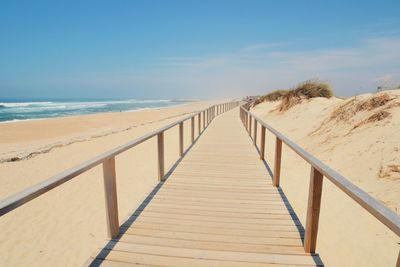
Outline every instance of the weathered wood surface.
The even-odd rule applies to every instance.
[[[266,123],[260,118],[242,107],[241,112],[245,118],[243,122],[245,128],[247,129],[247,118],[252,117],[256,119],[260,125],[264,127],[280,140],[280,144],[276,144],[281,146],[283,142],[287,147],[291,149],[301,157],[326,178],[334,184],[341,190],[391,230],[397,235],[400,236],[400,216],[377,200],[336,171],[325,164],[275,129]],[[277,179],[277,185],[279,185],[279,179]],[[281,153],[281,149],[277,152]],[[280,161],[278,166],[280,167]]]
[[[294,215],[294,211],[288,207],[277,188],[273,187],[271,179],[244,128],[240,124],[237,108],[215,118],[203,135],[186,155],[168,179],[162,184],[161,188],[136,211],[120,229],[121,234],[118,239],[113,239],[87,262],[93,266],[128,266],[135,265],[158,266],[322,266],[322,262],[317,255],[305,253],[302,241],[303,231],[300,223]]]

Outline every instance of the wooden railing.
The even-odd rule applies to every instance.
[[[153,137],[157,137],[158,161],[158,177],[159,181],[163,181],[165,177],[164,158],[164,132],[179,124],[179,154],[181,158],[184,154],[183,139],[183,123],[190,119],[191,121],[191,143],[195,141],[194,134],[195,119],[197,118],[198,122],[198,136],[200,136],[204,130],[211,122],[215,117],[239,105],[238,101],[233,102],[218,104],[188,116],[136,139],[106,152],[91,159],[79,165],[64,171],[46,180],[1,201],[0,202],[0,217],[45,193],[51,190],[100,164],[103,164],[103,173],[105,194],[107,227],[109,238],[117,237],[119,233],[118,204],[117,199],[115,161],[115,157],[123,152],[140,144]],[[203,126],[201,131],[201,124]]]
[[[253,141],[255,145],[257,138],[257,127],[259,123],[261,128],[260,147],[260,159],[264,161],[265,153],[265,132],[267,128],[276,138],[275,145],[275,160],[273,178],[273,182],[274,186],[279,187],[282,151],[282,142],[290,148],[311,165],[308,203],[304,241],[304,248],[307,253],[315,253],[318,230],[318,226],[321,200],[323,177],[325,177],[386,226],[397,235],[400,236],[400,216],[383,205],[357,186],[306,151],[255,115],[249,111],[251,103],[246,103],[240,107],[240,118],[249,134],[252,138],[252,121],[254,121]],[[400,267],[400,253],[397,262],[397,267]]]

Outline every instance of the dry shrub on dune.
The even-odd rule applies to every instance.
[[[333,96],[333,92],[328,84],[322,82],[310,80],[300,84],[295,88],[289,91],[282,97],[282,101],[279,107],[279,111],[285,111],[298,104],[304,99],[309,99],[319,97],[329,98]]]
[[[353,127],[356,128],[362,126],[362,125],[374,122],[380,121],[390,116],[391,114],[388,112],[384,110],[383,110],[376,112],[370,116],[366,119],[360,122]]]
[[[263,96],[257,98],[254,103],[253,106],[255,106],[263,102],[270,101],[276,101],[281,100],[284,95],[289,91],[287,90],[275,90],[273,92]]]
[[[362,101],[358,101],[354,98],[334,110],[330,118],[339,121],[347,121],[351,118],[357,113],[363,111],[370,111],[386,105],[390,101],[394,99],[387,93],[382,93],[384,94],[379,94]],[[381,114],[376,115],[377,118],[383,118],[387,117],[386,113],[379,115]],[[373,119],[368,121],[373,121]]]
[[[343,122],[347,124],[351,127],[347,134],[350,134],[354,130],[366,125],[385,120],[390,121],[389,119],[392,115],[390,111],[394,108],[400,107],[400,102],[395,100],[397,97],[392,96],[387,93],[379,93],[362,99],[358,99],[355,97],[346,101],[335,109],[333,111],[330,116],[323,121],[320,126],[309,134],[312,135],[331,128],[339,122]]]
[[[253,106],[257,105],[260,103],[268,101],[276,101],[281,100],[281,104],[278,108],[279,111],[283,111],[287,110],[293,106],[300,103],[304,99],[308,99],[318,97],[322,97],[329,98],[333,96],[333,92],[328,84],[314,80],[309,80],[300,84],[294,88],[290,90],[277,90],[270,93],[266,95],[260,97],[254,102]]]

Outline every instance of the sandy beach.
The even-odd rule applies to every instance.
[[[399,214],[400,210],[400,147],[399,143],[400,119],[400,89],[376,94],[367,94],[346,99],[334,98],[317,98],[305,100],[286,111],[277,110],[281,101],[261,103],[251,110],[269,124],[297,143],[306,150],[343,175],[355,184]],[[399,238],[325,178],[323,189],[317,249],[326,266],[395,266],[399,249]],[[281,186],[301,221],[305,226],[310,167],[306,162],[288,148],[283,146]],[[266,158],[270,166],[274,166],[274,137],[267,131],[267,145]]]
[[[0,199],[8,196],[35,184],[66,169],[74,166],[103,152],[141,136],[150,131],[161,127],[195,111],[201,110],[213,104],[212,102],[196,102],[176,107],[146,110],[135,112],[107,113],[12,123],[0,124],[0,147],[2,164],[0,162]],[[79,266],[107,239],[105,215],[102,168],[98,166],[10,213],[0,219],[0,266]],[[124,221],[149,193],[157,182],[156,139],[152,139],[116,157],[117,185],[120,223]],[[170,167],[178,158],[178,127],[165,132],[165,152],[166,168]],[[188,147],[190,136],[189,121],[184,124],[184,145]]]
[[[278,111],[279,102],[266,102],[258,105],[251,110],[267,122],[397,213],[400,209],[400,173],[398,169],[400,157],[397,133],[400,128],[400,90],[373,95],[369,94],[347,99],[333,98],[317,98],[305,100],[286,111]],[[0,198],[4,198],[101,153],[212,104],[214,102],[196,102],[183,106],[134,112],[109,113],[4,124],[0,124],[1,178]],[[4,229],[0,238],[0,266],[80,266],[107,239],[103,190],[102,169],[98,166],[1,218],[0,228]],[[399,249],[399,238],[328,181],[324,182],[317,250],[326,266],[394,266]],[[116,157],[117,178],[120,224],[131,214],[157,183],[156,140],[152,139]],[[284,146],[282,163],[281,186],[303,225],[305,225],[310,167],[297,155]],[[178,158],[178,127],[165,133],[166,168],[170,167]],[[274,137],[267,132],[266,159],[271,167],[274,163]],[[189,122],[184,124],[185,148],[189,143]],[[382,103],[370,106],[364,103],[376,102],[382,94],[386,94]],[[369,119],[384,112],[389,114],[377,119]],[[358,110],[360,105],[366,109]]]

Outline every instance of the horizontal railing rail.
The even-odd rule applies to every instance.
[[[251,103],[246,103],[240,107],[240,118],[244,126],[256,145],[257,135],[257,125],[261,125],[260,150],[260,159],[264,160],[265,156],[265,131],[266,129],[276,137],[275,148],[275,160],[273,176],[273,182],[274,186],[279,187],[282,151],[282,143],[285,144],[311,165],[311,169],[309,190],[308,203],[304,241],[304,248],[306,252],[314,253],[316,248],[316,243],[318,231],[318,226],[321,198],[323,177],[324,176],[372,215],[386,226],[397,235],[400,236],[400,216],[382,204],[360,188],[353,184],[346,178],[325,164],[275,129],[266,123],[260,118],[249,111]],[[400,254],[398,260],[398,267],[400,263]],[[254,126],[252,127],[252,121],[254,121]],[[253,138],[252,135],[252,130],[253,128]]]
[[[136,146],[152,138],[157,136],[158,162],[158,177],[159,181],[163,181],[165,176],[164,165],[164,132],[179,124],[179,156],[182,157],[184,152],[183,141],[183,123],[189,119],[191,123],[191,144],[195,141],[194,134],[195,120],[197,117],[198,123],[198,135],[199,137],[202,133],[215,117],[239,105],[239,101],[217,104],[176,121],[129,142],[108,151],[91,159],[51,177],[46,180],[4,199],[0,201],[0,217],[47,192],[74,178],[83,173],[103,163],[103,174],[106,203],[106,213],[109,237],[114,238],[119,234],[119,224],[116,186],[115,157],[123,152]]]

